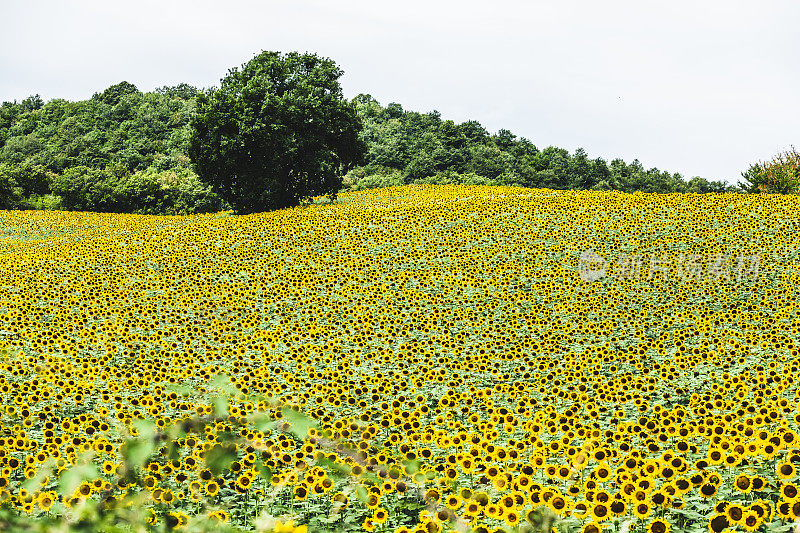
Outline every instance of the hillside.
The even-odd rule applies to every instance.
[[[663,531],[664,521],[687,530],[721,530],[737,521],[776,532],[796,501],[786,487],[796,487],[798,300],[795,234],[800,224],[797,196],[724,195],[654,195],[500,187],[419,185],[343,194],[341,201],[247,216],[146,217],[137,215],[8,211],[0,213],[0,284],[4,289],[0,381],[5,435],[3,489],[16,507],[80,509],[119,499],[145,505],[152,520],[181,525],[198,513],[240,525],[251,523],[254,510],[321,530],[440,531],[468,523],[476,531],[496,531],[553,514],[568,531],[600,531],[600,522]],[[61,471],[76,463],[81,477],[44,476],[53,463]],[[26,478],[38,480],[35,505],[20,495]]]
[[[198,90],[185,84],[143,93],[130,83],[122,82],[95,94],[91,99],[77,102],[55,99],[45,102],[37,97],[0,104],[0,207],[17,207],[153,214],[203,213],[226,209],[225,203],[198,179],[186,154],[189,124]],[[655,192],[720,192],[730,188],[724,184],[695,177],[686,182],[680,174],[645,168],[637,161],[593,159],[581,148],[572,153],[558,147],[537,148],[529,139],[519,138],[506,129],[492,135],[475,120],[458,124],[442,118],[438,112],[422,113],[405,110],[397,102],[383,106],[367,94],[352,99],[365,126],[360,136],[369,147],[364,166],[355,169],[343,177],[343,190],[421,183],[510,185],[564,189],[586,189]]]

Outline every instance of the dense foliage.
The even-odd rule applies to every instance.
[[[4,102],[0,107],[0,201],[3,207],[80,209],[90,211],[110,211],[171,214],[218,211],[226,207],[225,203],[197,179],[186,154],[189,130],[188,123],[193,111],[197,90],[184,84],[173,87],[162,87],[151,93],[143,93],[130,83],[122,82],[94,95],[91,99],[77,102],[55,99],[44,103],[39,97],[30,97],[19,103]]]
[[[363,136],[368,146],[366,166],[353,170],[344,180],[349,186],[357,189],[413,183],[454,183],[511,185],[565,189],[585,189],[653,192],[658,193],[691,192],[697,193],[723,192],[732,188],[720,181],[708,181],[697,176],[686,182],[682,176],[653,168],[645,170],[638,160],[627,165],[622,159],[613,159],[610,164],[601,158],[590,159],[585,150],[577,149],[572,155],[566,149],[549,146],[540,150],[527,139],[517,137],[505,128],[492,135],[475,120],[459,124],[443,119],[437,111],[425,114],[403,110],[401,104],[391,103],[384,108],[371,96],[362,94],[353,99],[365,124]]]
[[[216,211],[232,207],[206,184],[213,183],[225,196],[235,188],[228,162],[232,160],[237,168],[251,168],[242,175],[268,192],[265,205],[288,205],[306,193],[319,195],[323,189],[334,194],[337,183],[347,190],[416,183],[518,185],[532,187],[657,192],[719,192],[730,189],[724,183],[696,177],[686,182],[679,174],[644,168],[640,163],[589,157],[582,148],[573,152],[550,146],[542,149],[504,129],[492,135],[475,120],[459,124],[441,118],[437,111],[426,114],[405,110],[397,102],[382,106],[370,95],[360,95],[351,100],[364,127],[357,143],[336,146],[333,124],[353,133],[355,126],[345,104],[319,105],[337,100],[339,71],[332,65],[323,65],[315,83],[326,88],[313,97],[298,97],[297,78],[278,92],[274,83],[257,84],[251,68],[233,69],[220,90],[203,93],[185,83],[144,93],[128,82],[117,83],[87,100],[72,102],[57,98],[46,102],[37,96],[0,105],[0,208],[52,208],[170,214]],[[299,182],[288,175],[298,167],[305,176],[309,170],[326,168],[322,189],[279,185]],[[268,116],[259,114],[254,98],[270,102],[270,113],[280,114],[287,127],[264,137]],[[250,149],[248,154],[222,150],[221,139],[238,134]],[[208,137],[213,131],[219,144],[197,137],[192,162],[189,157],[192,117]],[[368,147],[364,164],[344,173],[362,142]],[[286,76],[291,68],[305,68],[298,64],[273,75]],[[238,105],[235,111],[222,107],[223,94],[228,105]],[[204,111],[197,115],[198,98]],[[247,92],[236,92],[248,82]],[[328,147],[315,153],[311,147]],[[302,153],[316,155],[302,159]]]
[[[800,197],[793,195],[656,195],[478,186],[410,186],[341,194],[339,201],[242,217],[219,215],[172,217],[33,211],[0,211],[0,287],[5,288],[0,323],[0,502],[0,529],[23,530],[6,522],[59,523],[83,531],[201,530],[194,517],[219,519],[237,527],[286,531],[305,524],[311,532],[529,531],[536,523],[563,533],[737,531],[787,532],[800,513],[799,312],[797,232],[800,227]],[[581,276],[581,260],[590,248],[613,264],[605,276],[590,282]],[[739,270],[738,255],[747,256],[746,269]],[[697,268],[681,268],[691,256]],[[749,260],[761,253],[759,269]]]
[[[338,80],[343,73],[332,60],[312,54],[262,52],[238,69],[231,69],[219,88],[198,94],[196,112],[192,118],[188,152],[200,177],[233,206],[237,213],[252,213],[295,206],[313,196],[328,195],[334,199],[342,184],[342,176],[355,165],[362,162],[366,146],[359,137],[362,126],[353,104],[344,99]]]
[[[780,153],[771,160],[766,162],[761,162],[751,165],[749,169],[741,175],[745,181],[739,185],[748,192],[759,192],[783,194],[796,194],[800,189],[800,155],[795,148]]]
[[[76,166],[99,168],[118,163],[131,172],[152,167],[162,170],[188,166],[189,162],[186,152],[188,137],[187,127],[194,105],[195,89],[187,85],[160,88],[151,93],[143,93],[130,83],[122,82],[96,94],[89,100],[73,102],[55,98],[44,104],[39,97],[31,97],[19,103],[4,102],[0,107],[0,162],[14,164],[26,162],[46,167],[50,171],[59,173]]]

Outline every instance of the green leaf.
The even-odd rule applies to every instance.
[[[672,509],[673,513],[679,514],[689,519],[694,520],[705,520],[705,516],[693,510],[689,509]]]
[[[66,495],[72,495],[79,485],[85,481],[95,478],[98,474],[96,468],[90,463],[77,465],[62,472],[59,483],[59,493]]]
[[[155,423],[151,420],[139,419],[135,419],[132,424],[135,431],[135,435],[143,439],[152,439],[156,433],[157,427]]]
[[[214,415],[218,417],[225,417],[229,415],[228,406],[228,401],[227,397],[221,396],[214,396],[212,399],[212,406]]]
[[[308,431],[312,428],[318,429],[318,425],[309,417],[290,407],[284,406],[281,410],[283,418],[289,425],[289,431],[299,438],[304,440],[308,435]]]
[[[22,488],[32,493],[36,492],[40,487],[43,481],[52,473],[53,465],[53,460],[51,459],[44,465],[40,466],[33,477],[27,480],[22,484]]]
[[[271,481],[272,477],[272,472],[271,468],[266,465],[259,459],[256,463],[256,469],[259,473],[260,477],[266,480],[267,484]]]
[[[267,414],[263,413],[256,413],[250,416],[250,421],[254,428],[264,433],[269,433],[272,429],[272,419]]]
[[[208,384],[208,387],[217,389],[221,392],[231,396],[238,394],[238,390],[232,383],[229,376],[225,374],[219,374],[212,377]]]
[[[354,488],[357,499],[363,503],[366,503],[368,500],[369,494],[366,488],[362,486],[358,485]]]
[[[412,475],[420,471],[420,460],[410,460],[405,462],[405,469],[408,474]]]
[[[137,438],[126,441],[121,448],[121,454],[125,462],[134,467],[142,467],[147,459],[151,456],[155,448],[155,444],[153,438]]]
[[[236,458],[236,447],[232,444],[216,444],[206,452],[205,457],[206,466],[215,476],[220,474],[229,468],[231,464]]]
[[[190,386],[176,383],[168,383],[164,390],[167,392],[174,392],[179,395],[185,397],[191,396],[196,390],[196,389]]]
[[[340,479],[345,476],[349,475],[351,470],[349,466],[329,459],[327,457],[323,457],[317,461],[317,465],[324,469],[335,479]]]

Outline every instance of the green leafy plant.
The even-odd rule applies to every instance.
[[[795,148],[791,146],[791,149],[780,153],[767,162],[760,162],[753,165],[746,171],[741,174],[745,181],[739,185],[748,192],[780,194],[797,194],[800,190],[800,155]]]

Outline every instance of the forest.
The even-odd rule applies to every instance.
[[[149,214],[188,214],[220,211],[230,207],[195,172],[187,151],[191,122],[199,90],[187,84],[161,87],[146,93],[124,80],[80,102],[55,98],[46,102],[38,95],[0,105],[0,209],[52,209]],[[688,178],[655,168],[645,169],[637,159],[631,162],[590,157],[583,148],[571,152],[551,145],[540,149],[532,141],[504,129],[492,134],[477,121],[456,122],[442,118],[438,111],[423,113],[404,109],[400,103],[381,104],[370,95],[360,94],[351,100],[363,124],[360,135],[368,148],[364,163],[342,176],[342,191],[419,183],[500,185],[558,189],[620,190],[625,192],[682,193],[724,192],[737,189],[723,182],[696,177]]]

